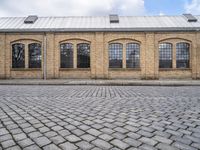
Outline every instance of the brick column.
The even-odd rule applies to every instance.
[[[153,79],[157,78],[155,76],[155,64],[156,66],[155,61],[156,61],[155,54],[156,49],[155,48],[155,38],[154,33],[146,33],[146,47],[145,52],[146,50],[145,54],[146,52],[145,57],[145,65],[146,63],[145,70],[145,78],[148,79]]]
[[[196,52],[196,56],[197,62],[196,60],[197,65],[196,63],[197,73],[197,77],[196,75],[197,79],[200,79],[200,33],[197,33],[196,40],[197,38],[197,43]]]
[[[55,59],[55,52],[56,50],[54,48],[54,34],[52,33],[47,33],[46,36],[47,40],[46,51],[46,73],[47,79],[55,78],[54,71],[55,67],[54,69]]]
[[[5,49],[6,51],[5,44],[5,34],[0,34],[0,78],[5,78]]]
[[[105,60],[104,55],[104,33],[102,32],[96,32],[95,35],[95,51],[93,51],[94,53],[93,52],[94,59],[92,59],[92,63],[96,64],[95,65],[91,65],[95,67],[95,78],[104,78],[104,68],[105,62],[104,58]]]

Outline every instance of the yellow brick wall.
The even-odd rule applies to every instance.
[[[5,78],[5,34],[0,34],[0,78]]]
[[[43,50],[46,46],[47,51],[46,74],[48,79],[57,78],[97,78],[114,79],[118,78],[129,79],[147,79],[170,78],[194,78],[192,79],[200,78],[200,33],[182,32],[161,32],[157,33],[149,32],[146,33],[142,32],[85,32],[79,33],[72,32],[68,33],[18,33],[0,34],[0,78],[44,78],[44,61],[42,60],[42,69],[28,69],[28,50],[27,45],[31,42],[36,41],[42,43],[42,58],[44,58]],[[175,50],[173,50],[174,55],[173,60],[173,69],[159,69],[159,43],[163,42],[169,42],[174,45],[173,49],[176,49],[175,44],[178,42],[187,42],[191,44],[190,53],[190,69],[176,69]],[[23,42],[26,46],[25,52],[26,58],[26,69],[12,69],[11,58],[11,44],[16,42]],[[69,42],[74,44],[74,68],[66,69],[60,69],[60,43],[64,42]],[[108,47],[110,43],[115,43],[115,42],[123,44],[123,69],[109,69],[109,53]],[[127,69],[126,66],[126,48],[125,50],[126,43],[135,42],[140,44],[140,68],[134,69]],[[90,68],[83,69],[77,68],[76,48],[76,44],[85,42],[90,44],[90,55],[91,57]]]

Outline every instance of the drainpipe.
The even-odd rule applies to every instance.
[[[46,33],[44,33],[43,42],[43,51],[44,49],[43,54],[44,52],[43,57],[43,77],[45,81],[47,78],[47,40]]]

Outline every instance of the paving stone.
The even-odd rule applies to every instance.
[[[26,138],[26,139],[19,141],[18,142],[19,145],[23,148],[24,148],[33,144],[35,143],[30,139]]]
[[[15,145],[17,144],[12,140],[6,140],[8,141],[1,142],[1,144],[4,149]]]
[[[178,142],[174,142],[173,145],[174,146],[180,149],[185,150],[197,150],[197,149],[188,145]]]
[[[130,146],[126,143],[120,140],[116,139],[113,140],[109,143],[111,143],[115,146],[121,149],[125,149],[129,147]]]
[[[171,144],[173,141],[164,137],[160,136],[157,136],[157,135],[152,138],[153,139],[159,142],[167,144]]]
[[[146,144],[142,144],[139,148],[139,150],[158,150],[158,149],[150,145]]]
[[[93,148],[95,146],[85,141],[82,141],[75,144],[82,150],[89,150]]]
[[[150,137],[148,138],[153,137],[154,134],[151,133],[143,130],[140,130],[136,133],[141,135],[147,137]]]
[[[125,138],[123,141],[127,143],[132,146],[137,147],[141,145],[142,143],[140,141],[130,138]]]
[[[22,149],[18,146],[12,146],[14,147],[10,147],[5,150],[20,150]]]
[[[0,142],[1,142],[12,139],[12,136],[10,134],[6,134],[2,136],[0,136]]]
[[[129,132],[127,135],[132,138],[135,139],[137,139],[141,137],[142,136],[138,134],[133,132]]]
[[[14,139],[17,141],[23,140],[23,139],[27,138],[26,134],[22,133],[18,134],[13,135]]]
[[[54,144],[49,144],[51,145],[44,146],[43,149],[44,150],[61,150],[59,147]]]
[[[76,142],[81,141],[81,139],[75,135],[69,135],[65,137],[68,141],[72,142]]]
[[[98,137],[105,141],[109,141],[113,139],[113,137],[107,134],[103,134]]]
[[[102,133],[101,132],[95,129],[91,129],[87,130],[88,133],[95,136],[98,136]]]
[[[64,142],[65,140],[63,137],[59,136],[55,136],[49,139],[52,141],[53,141],[54,144],[59,144]]]
[[[85,140],[89,142],[95,139],[95,137],[89,134],[85,134],[80,137],[84,140]]]
[[[51,130],[58,131],[63,129],[63,127],[59,126],[55,126],[51,128],[53,129]]]
[[[160,143],[156,146],[158,149],[165,150],[180,150],[177,148],[164,143]]]
[[[100,148],[105,150],[109,150],[112,146],[112,145],[105,141],[99,139],[95,139],[97,140],[92,141],[92,145],[93,144]]]
[[[157,144],[158,142],[150,138],[144,137],[143,137],[138,140],[146,144],[153,146]]]
[[[45,146],[51,143],[51,142],[47,137],[41,136],[43,137],[39,137],[34,139],[35,143],[39,145],[41,147]]]
[[[64,143],[59,145],[63,150],[74,150],[78,149],[78,147],[71,143],[67,142]]]
[[[33,139],[36,138],[41,137],[43,135],[39,132],[31,132],[33,133],[29,133],[28,136]]]
[[[174,141],[180,142],[187,145],[189,145],[193,142],[189,139],[177,136],[173,136],[169,138],[172,139]]]
[[[29,146],[23,149],[24,150],[43,150],[41,148],[34,144],[34,145]]]
[[[57,135],[57,133],[53,131],[50,131],[43,134],[47,137],[49,137],[47,138],[53,137]]]

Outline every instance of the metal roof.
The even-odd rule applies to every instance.
[[[195,22],[189,22],[185,16],[119,16],[119,23],[113,23],[115,24],[110,23],[110,19],[109,16],[88,16],[58,17],[40,17],[32,24],[25,24],[24,21],[27,17],[0,17],[0,32],[67,32],[72,31],[70,32],[77,31],[200,31],[200,15],[198,16],[193,16],[199,21]]]

